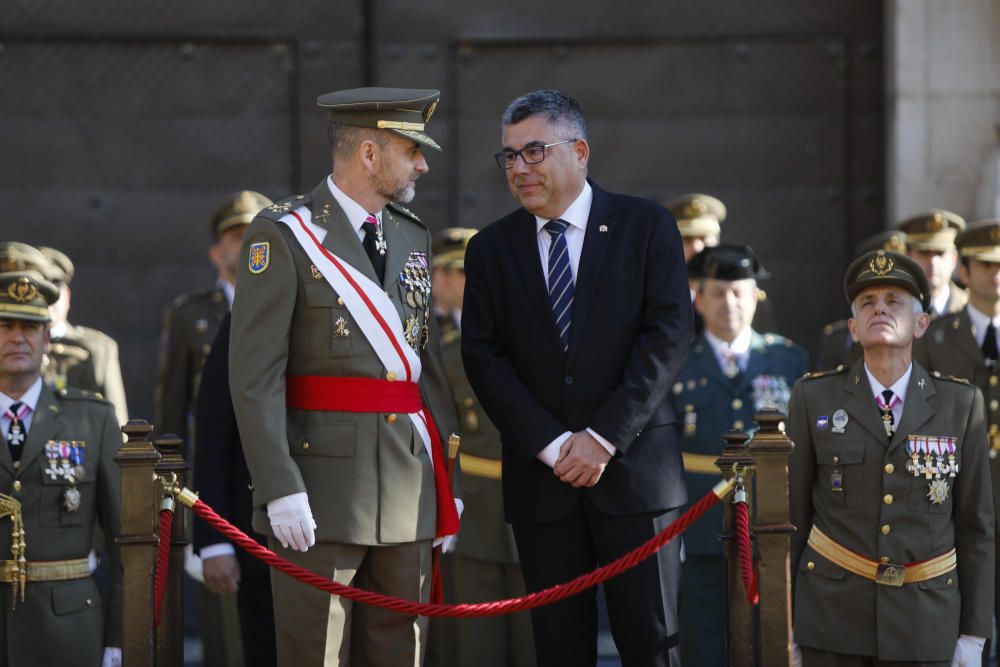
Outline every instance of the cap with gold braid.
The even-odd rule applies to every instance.
[[[70,284],[75,273],[75,268],[71,259],[64,253],[56,249],[49,247],[40,246],[38,249],[49,261],[50,267],[50,272],[46,277],[52,282]]]
[[[927,251],[946,251],[954,248],[956,235],[965,228],[966,222],[962,217],[954,213],[941,209],[934,209],[911,217],[896,225],[898,229],[906,233],[907,237],[907,245],[912,249]]]
[[[13,241],[0,242],[0,273],[32,271],[50,280],[50,262],[41,251],[33,246],[24,243]]]
[[[697,193],[690,193],[678,197],[669,202],[666,207],[671,211],[677,221],[679,231],[682,237],[694,237],[717,236],[721,233],[721,223],[725,220],[727,212],[724,204],[718,199],[709,195]]]
[[[906,233],[900,230],[892,230],[890,231],[885,231],[862,240],[856,247],[854,257],[879,249],[903,254],[907,251]]]
[[[441,91],[430,89],[410,89],[367,87],[332,92],[317,97],[317,104],[328,110],[330,120],[347,125],[388,130],[439,151],[441,146],[425,133],[425,127],[436,109]]]
[[[975,259],[982,262],[1000,263],[1000,220],[992,219],[975,222],[971,224],[957,237],[956,242],[961,257]]]
[[[0,319],[14,319],[41,322],[51,321],[48,306],[56,302],[59,296],[58,289],[48,281],[41,278],[36,272],[16,272],[0,273]]]
[[[444,229],[432,244],[432,269],[449,268],[464,269],[464,260],[466,248],[470,239],[479,231],[472,228],[453,227]]]
[[[851,264],[844,276],[844,291],[849,304],[858,294],[869,287],[882,286],[895,286],[904,288],[919,300],[925,311],[930,307],[931,289],[926,275],[920,266],[912,259],[905,255],[879,249],[859,256]]]
[[[210,227],[214,237],[219,238],[225,231],[239,225],[248,225],[259,211],[273,203],[269,198],[255,191],[243,190],[232,194],[227,199],[213,214],[210,220]]]

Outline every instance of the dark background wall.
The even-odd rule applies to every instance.
[[[499,114],[514,95],[543,87],[558,87],[579,98],[590,124],[593,177],[605,187],[663,201],[686,191],[704,191],[720,197],[730,208],[722,238],[751,244],[775,277],[765,285],[781,332],[812,349],[823,324],[846,314],[838,283],[854,243],[884,227],[884,176],[882,3],[786,0],[629,3],[530,2],[355,0],[172,2],[20,0],[6,3],[0,35],[0,205],[5,211],[0,237],[61,248],[78,264],[71,320],[102,329],[119,340],[131,412],[136,417],[152,418],[152,387],[162,311],[176,294],[212,284],[207,218],[223,197],[236,189],[253,188],[275,198],[310,189],[329,171],[323,113],[313,105],[316,95],[363,84],[441,88],[443,98],[429,129],[446,150],[429,156],[431,172],[420,181],[414,209],[434,229],[455,225],[482,227],[514,207],[502,176],[490,157],[499,145]]]

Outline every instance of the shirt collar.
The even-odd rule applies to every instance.
[[[34,384],[17,400],[0,391],[0,415],[5,414],[12,404],[16,402],[27,404],[33,414],[36,410],[43,384],[41,377],[39,375]]]
[[[907,388],[913,367],[912,362],[902,376],[890,387],[888,387],[899,400],[901,404],[905,402]],[[865,362],[865,369],[873,395],[877,400],[881,399],[882,392],[887,388],[880,383],[871,372]]]
[[[569,207],[560,215],[556,217],[566,222],[571,226],[580,229],[582,232],[586,230],[588,220],[593,199],[593,190],[589,183],[585,181],[582,191]],[[541,233],[545,224],[554,218],[544,218],[536,215],[536,233]]]
[[[967,313],[971,322],[977,333],[982,332],[985,334],[991,320],[991,318],[995,328],[1000,329],[1000,315],[990,318],[988,315],[977,309],[970,303],[966,304]]]
[[[235,288],[233,284],[225,280],[219,279],[216,284],[218,288],[222,290],[225,296],[229,306],[231,311],[234,298]]]
[[[738,356],[743,356],[749,353],[752,340],[752,327],[745,327],[732,342],[728,343],[714,336],[706,329],[704,332],[706,339],[717,355],[721,355],[726,351],[730,352]]]
[[[357,234],[361,234],[361,227],[370,213],[363,207],[338,188],[334,182],[330,174],[327,179],[327,183],[331,193],[346,215],[348,221]],[[381,219],[382,213],[381,210],[373,214],[381,226]]]
[[[931,306],[933,311],[940,315],[946,314],[947,308],[951,294],[951,286],[949,285],[947,289],[942,291],[942,293],[936,297],[932,298]]]

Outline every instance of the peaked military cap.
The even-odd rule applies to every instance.
[[[908,218],[897,225],[898,229],[906,233],[908,246],[913,249],[932,251],[946,251],[954,248],[956,235],[965,228],[966,222],[962,217],[954,213],[941,209],[933,209]]]
[[[464,260],[466,248],[470,239],[479,231],[472,228],[453,227],[444,229],[432,242],[432,268],[453,268],[464,269]]]
[[[727,211],[725,205],[718,199],[709,195],[697,193],[689,193],[678,197],[670,201],[667,206],[677,221],[679,231],[682,237],[695,237],[716,236],[721,233],[721,223],[725,220]]]
[[[317,97],[317,104],[328,110],[330,120],[347,125],[388,130],[439,151],[441,146],[425,133],[425,128],[438,104],[441,91],[430,89],[410,89],[367,87],[332,92]]]
[[[75,274],[75,268],[71,259],[64,253],[56,249],[49,247],[40,246],[38,249],[49,261],[49,272],[46,277],[54,283],[62,283],[69,284]]]
[[[0,273],[29,271],[34,272],[45,278],[50,280],[50,262],[40,250],[33,246],[20,242],[12,241],[0,242]]]
[[[706,248],[693,257],[688,264],[688,275],[692,278],[713,279],[727,281],[732,281],[749,279],[764,280],[770,276],[769,272],[765,269],[748,245],[728,244],[721,245]]]
[[[874,235],[863,240],[856,246],[854,255],[855,257],[879,249],[903,254],[907,251],[906,233],[900,230],[890,230]]]
[[[272,204],[271,200],[258,192],[247,190],[241,190],[230,195],[223,204],[218,207],[210,219],[210,227],[214,237],[219,238],[225,231],[236,226],[249,224],[260,210]]]
[[[0,318],[45,322],[50,322],[49,306],[58,300],[59,292],[56,287],[33,271],[0,272]]]
[[[912,259],[905,255],[879,249],[861,255],[853,261],[844,276],[844,290],[848,303],[852,303],[855,297],[862,291],[870,287],[881,286],[895,286],[904,288],[919,300],[925,312],[929,307],[931,300],[931,289],[926,275],[921,267]]]
[[[975,222],[971,224],[957,236],[956,241],[960,256],[979,260],[985,262],[1000,263],[1000,220],[992,219]]]

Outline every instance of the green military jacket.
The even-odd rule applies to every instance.
[[[189,420],[193,412],[203,365],[222,321],[229,309],[222,287],[215,286],[178,296],[165,314],[160,344],[157,379],[155,390],[156,427],[159,433],[172,433],[184,439],[194,434],[189,428]]]
[[[108,559],[111,583],[109,600],[102,600],[93,577],[59,581],[28,582],[23,603],[20,598],[12,611],[11,585],[1,583],[0,616],[4,627],[0,631],[0,663],[8,665],[100,665],[104,646],[121,646],[121,571],[120,547],[114,542],[120,531],[120,474],[114,456],[122,442],[120,429],[111,405],[88,392],[71,389],[54,392],[45,385],[34,412],[19,465],[15,468],[7,445],[0,446],[0,492],[19,500],[23,511],[27,561],[53,561],[86,558],[94,545],[95,526],[99,525],[107,541],[102,550]],[[65,504],[67,487],[72,485],[45,472],[50,466],[45,444],[51,441],[80,441],[84,443],[83,477],[74,485],[80,494],[78,510],[69,512]],[[11,558],[11,518],[0,519],[0,559]]]
[[[56,391],[70,387],[99,394],[114,405],[117,420],[122,424],[128,422],[128,411],[117,342],[102,332],[88,327],[74,325],[67,322],[64,335],[52,338],[46,362],[43,367],[43,376],[47,384]]]
[[[286,409],[285,374],[343,377],[385,378],[387,371],[338,296],[312,263],[281,217],[300,206],[311,207],[312,222],[328,230],[322,245],[375,282],[379,281],[355,231],[324,181],[308,196],[293,197],[262,210],[245,233],[233,310],[230,358],[230,378],[234,406],[254,488],[255,530],[271,535],[265,504],[277,498],[306,490],[317,527],[317,540],[370,545],[400,543],[433,538],[436,524],[435,488],[431,463],[418,432],[406,414],[329,412]],[[421,392],[445,443],[456,427],[454,406],[441,365],[437,323],[430,315],[429,272],[426,278],[427,289],[418,302],[404,283],[404,268],[416,269],[419,257],[426,272],[430,259],[430,235],[422,223],[404,208],[392,204],[381,212],[387,250],[383,285],[422,361]],[[258,255],[251,271],[250,246],[267,243],[266,262]]]
[[[501,481],[492,475],[492,469],[481,470],[476,466],[463,463],[461,475],[462,498],[464,503],[461,532],[454,553],[488,562],[518,564],[518,557],[511,527],[507,523],[504,514]],[[499,431],[489,419],[476,397],[465,374],[461,353],[461,332],[453,323],[442,324],[443,333],[441,346],[445,372],[454,398],[459,420],[459,431],[461,435],[461,455],[467,457],[471,455],[494,464],[497,471],[501,469],[501,443]]]
[[[887,437],[861,360],[849,369],[808,375],[795,385],[789,407],[788,434],[795,444],[790,463],[790,503],[792,522],[797,528],[791,539],[791,564],[794,582],[794,635],[798,644],[825,651],[872,656],[888,661],[950,661],[959,633],[988,638],[992,629],[994,557],[994,517],[987,463],[986,431],[981,393],[967,383],[930,374],[914,363],[900,421],[891,442]],[[805,544],[813,524],[840,545],[870,560],[906,564],[927,560],[956,548],[958,569],[928,580],[896,587],[880,584],[843,570]],[[930,481],[907,472],[908,440],[910,436],[955,437],[958,472],[954,478],[944,477],[949,493],[939,505],[929,498]]]

